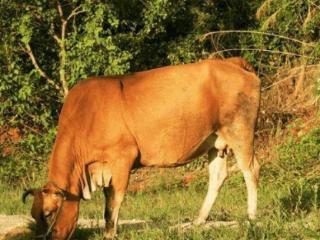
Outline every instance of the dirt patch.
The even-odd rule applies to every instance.
[[[29,235],[31,234],[30,225],[33,221],[30,217],[23,215],[0,215],[0,240],[11,239],[15,238],[19,235],[25,235],[23,236]]]
[[[5,240],[32,239],[33,233],[32,229],[34,225],[34,221],[31,217],[23,215],[0,215],[0,240]],[[89,229],[104,228],[105,224],[103,219],[78,219],[78,228]],[[119,226],[130,226],[138,229],[142,227],[148,223],[144,220],[133,219],[129,220],[119,220]]]

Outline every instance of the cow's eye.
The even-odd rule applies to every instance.
[[[55,196],[62,198],[63,196],[63,194],[59,192],[55,192],[55,194],[54,192]]]
[[[49,194],[51,192],[47,189],[42,189],[42,192],[46,194]]]
[[[49,218],[52,214],[52,212],[46,211],[48,212],[44,212],[44,216],[45,218]]]

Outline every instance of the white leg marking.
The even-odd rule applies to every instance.
[[[227,176],[226,156],[223,158],[219,156],[217,156],[209,165],[209,184],[208,191],[200,211],[199,215],[195,221],[193,222],[196,224],[200,224],[205,222],[208,216],[214,202],[218,194],[219,190]]]
[[[243,173],[247,189],[247,193],[248,197],[247,198],[248,204],[248,208],[247,210],[249,219],[253,220],[256,218],[257,206],[257,188],[256,179],[254,173],[251,169],[250,169],[243,171]]]

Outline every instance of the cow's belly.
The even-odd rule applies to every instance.
[[[161,161],[163,162],[156,161],[152,161],[152,158],[150,161],[146,162],[140,162],[141,166],[156,167],[173,167],[177,166],[184,165],[207,153],[210,150],[214,148],[217,137],[216,133],[211,133],[210,135],[200,142],[193,147],[195,148],[191,148],[189,152],[184,156],[183,156],[178,159],[171,159],[171,161]]]
[[[218,136],[214,133],[211,133],[205,140],[200,143],[190,155],[186,157],[185,161],[189,162],[190,161],[201,156],[205,154],[210,150],[213,148],[214,148],[216,140]]]

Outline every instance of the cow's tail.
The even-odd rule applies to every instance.
[[[253,66],[244,59],[240,57],[233,57],[224,59],[226,61],[241,67],[242,68],[247,71],[254,73],[256,73],[256,72]]]

